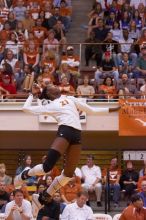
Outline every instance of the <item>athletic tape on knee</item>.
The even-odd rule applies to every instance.
[[[60,152],[57,151],[53,149],[49,149],[49,151],[46,159],[44,163],[43,164],[43,168],[46,173],[52,170],[52,169],[61,156]]]
[[[52,195],[62,187],[66,185],[71,179],[70,177],[67,177],[62,174],[61,175],[55,178],[52,183],[47,190],[47,193],[52,196],[54,196]]]

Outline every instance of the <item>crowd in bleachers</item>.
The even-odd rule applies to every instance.
[[[27,219],[32,220],[33,218],[39,220],[47,220],[51,219],[57,220],[62,219],[68,220],[71,218],[76,219],[77,214],[79,220],[83,219],[85,220],[90,219],[94,220],[93,207],[93,200],[95,201],[98,208],[102,207],[105,199],[105,190],[109,190],[110,194],[111,206],[115,209],[120,206],[121,201],[125,201],[125,207],[128,207],[128,213],[124,211],[121,219],[128,220],[131,218],[125,216],[128,214],[133,220],[132,215],[135,216],[135,211],[134,207],[136,206],[135,201],[139,200],[139,215],[141,216],[143,212],[145,216],[140,218],[141,220],[145,219],[146,212],[142,209],[146,207],[146,160],[139,171],[135,169],[132,161],[127,161],[123,170],[118,164],[118,159],[116,158],[111,159],[109,167],[100,167],[95,162],[93,155],[88,155],[87,158],[86,163],[79,168],[77,166],[73,177],[67,184],[54,194],[52,200],[42,200],[43,191],[50,186],[54,178],[59,175],[61,171],[58,167],[54,167],[49,173],[44,176],[30,178],[26,181],[19,188],[15,189],[12,177],[7,175],[6,166],[3,162],[0,165],[0,216],[4,214],[6,220],[17,220]],[[26,155],[23,160],[23,164],[16,169],[16,173],[14,175],[18,174],[27,167],[32,167],[32,159],[30,155]],[[137,217],[135,220],[140,220]]]
[[[132,95],[135,97],[139,94],[145,94],[144,89],[145,86],[141,88],[142,84],[145,84],[144,80],[146,72],[146,58],[145,60],[146,52],[146,27],[145,18],[146,14],[145,9],[145,1],[140,0],[136,1],[126,1],[128,0],[118,1],[115,0],[111,1],[98,1],[98,0],[94,2],[92,10],[88,13],[89,21],[87,27],[87,39],[84,41],[89,44],[85,48],[85,58],[86,66],[90,66],[91,62],[93,64],[93,59],[95,62],[97,67],[95,73],[95,80],[98,87],[96,92],[103,94],[102,96],[107,96],[108,93],[123,95]],[[128,85],[127,84],[119,88],[119,83],[121,83],[121,79],[123,76],[123,74],[127,75]],[[108,84],[105,82],[107,77]],[[113,83],[115,86],[113,88]],[[111,82],[111,78],[113,82]]]

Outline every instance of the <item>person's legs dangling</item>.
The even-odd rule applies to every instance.
[[[61,175],[55,178],[52,183],[47,190],[47,193],[52,196],[53,196],[56,191],[57,191],[62,187],[66,185],[73,176],[74,174],[75,168],[76,168],[80,158],[81,146],[81,145],[77,144],[79,145],[73,145],[69,146],[66,152],[66,161],[64,171]]]

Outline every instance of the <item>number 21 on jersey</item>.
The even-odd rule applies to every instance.
[[[66,100],[64,100],[60,102],[62,106],[62,107],[70,103]]]

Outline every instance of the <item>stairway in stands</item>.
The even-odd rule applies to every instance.
[[[81,26],[89,24],[88,23],[88,19],[89,20],[87,16],[92,7],[93,0],[72,0],[73,12],[71,26],[69,30],[69,31],[66,36],[67,36],[68,43],[83,43],[85,40],[87,36],[87,29],[85,29]],[[79,46],[75,46],[74,44],[75,50],[78,54],[79,52]]]

